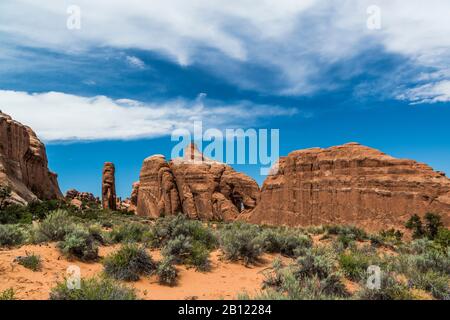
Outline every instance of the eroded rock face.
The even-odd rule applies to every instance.
[[[105,162],[103,169],[102,178],[102,207],[105,209],[116,210],[117,208],[116,192],[115,185],[115,168],[113,163],[109,162]]]
[[[12,191],[12,202],[23,204],[39,199],[44,200],[62,198],[62,194],[59,188],[56,174],[49,171],[45,147],[43,143],[39,140],[32,129],[14,120],[9,116],[0,112],[0,185],[10,187]]]
[[[137,213],[144,216],[157,217],[164,215],[173,215],[181,212],[194,219],[217,220],[233,220],[241,214],[247,213],[254,208],[258,200],[259,188],[256,182],[244,174],[236,172],[229,166],[206,158],[197,150],[195,146],[191,145],[185,151],[183,158],[174,159],[169,162],[161,155],[156,155],[145,159],[141,172],[137,204]]]
[[[264,224],[299,226],[329,224],[352,224],[371,230],[378,230],[393,227],[401,228],[406,220],[414,213],[421,215],[427,212],[433,212],[441,214],[446,225],[450,225],[450,181],[443,173],[437,172],[427,165],[410,160],[396,159],[377,150],[354,143],[324,149],[317,148],[295,151],[280,160],[278,164],[278,172],[275,172],[266,179],[261,190],[261,198],[256,208],[248,217],[249,222]]]

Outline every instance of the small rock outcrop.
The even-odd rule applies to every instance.
[[[37,137],[34,131],[30,128],[14,120],[9,116],[0,112],[0,186],[9,187],[11,190],[11,197],[10,202],[14,203],[23,204],[38,200],[45,200],[63,198],[57,182],[57,175],[48,169],[48,163],[45,146]]]
[[[194,219],[213,220],[223,220],[228,221],[236,219],[239,215],[247,213],[256,206],[259,194],[259,187],[253,179],[241,173],[236,172],[228,165],[206,158],[197,149],[195,145],[191,144],[184,150],[184,157],[173,159],[168,162],[163,155],[155,155],[145,159],[141,170],[137,201],[137,214],[142,216],[157,217],[164,215],[173,215],[179,213],[183,213]]]
[[[262,188],[259,202],[255,210],[245,218],[252,223],[264,224],[298,226],[333,224],[351,224],[371,230],[378,230],[393,227],[402,228],[406,220],[414,213],[421,215],[427,212],[441,213],[445,225],[450,226],[450,181],[443,173],[435,171],[427,165],[412,160],[396,159],[377,150],[355,143],[350,143],[325,149],[317,148],[295,151],[280,159],[274,172],[265,181]]]
[[[76,207],[81,208],[85,205],[89,207],[89,208],[94,207],[98,207],[100,204],[100,200],[91,193],[87,192],[79,192],[79,191],[75,189],[71,189],[66,192],[65,199],[71,204]]]
[[[115,168],[113,163],[109,162],[105,162],[103,169],[102,178],[102,206],[104,209],[115,210],[117,209],[116,188],[115,187]]]

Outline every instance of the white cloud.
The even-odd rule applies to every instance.
[[[130,48],[160,52],[182,65],[196,64],[203,65],[242,87],[264,91],[264,81],[244,76],[239,66],[249,64],[269,68],[275,72],[279,86],[277,93],[299,95],[335,86],[324,81],[327,66],[356,57],[372,46],[378,46],[392,53],[403,55],[418,66],[424,66],[439,70],[450,63],[450,18],[450,0],[379,0],[375,2],[368,0],[331,1],[325,0],[191,0],[156,0],[149,2],[138,0],[74,0],[69,3],[80,6],[82,15],[82,30],[66,30],[67,3],[59,0],[36,1],[32,0],[2,0],[0,4],[0,32],[10,41],[17,44],[75,53],[99,47]],[[366,26],[367,17],[367,7],[374,4],[381,6],[382,30],[368,30]]]
[[[142,60],[135,56],[126,56],[126,62],[133,67],[137,68],[138,69],[144,69],[146,65],[145,64]]]
[[[410,101],[412,105],[413,104],[433,103],[442,102],[450,102],[450,80],[444,80],[438,82],[425,84],[405,91],[403,94],[398,95],[398,99]]]
[[[267,117],[290,115],[296,113],[296,109],[285,109],[274,106],[258,105],[245,101],[227,104],[216,101],[203,99],[190,101],[183,99],[178,99],[157,103],[145,103],[128,99],[122,99],[114,100],[104,96],[84,97],[59,92],[33,93],[0,90],[0,109],[17,120],[33,128],[41,138],[47,141],[91,140],[114,139],[132,139],[146,137],[155,137],[170,134],[175,128],[192,128],[194,120],[202,120],[205,128],[212,126],[218,128],[241,126],[245,128]]]

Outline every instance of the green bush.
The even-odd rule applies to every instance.
[[[410,281],[413,286],[417,288],[422,289],[429,292],[437,299],[450,300],[450,293],[449,280],[448,276],[442,274],[434,271],[429,271],[427,272],[416,272],[410,277]]]
[[[271,228],[263,231],[261,235],[262,238],[264,251],[274,253],[280,253],[286,256],[292,257],[300,255],[304,250],[312,246],[312,242],[311,238],[306,235],[302,234],[296,230],[292,230],[284,228]]]
[[[149,231],[148,227],[136,222],[132,222],[130,223],[126,223],[119,226],[111,231],[110,235],[111,241],[115,243],[128,242],[142,242],[145,236]]]
[[[183,235],[178,235],[175,239],[169,240],[162,250],[162,254],[166,257],[172,257],[175,263],[185,264],[195,266],[199,270],[205,271],[209,270],[210,266],[209,257],[209,251],[207,247],[202,243],[194,240],[190,237],[186,237]]]
[[[52,289],[50,296],[50,300],[136,300],[136,295],[134,290],[123,285],[111,279],[101,277],[103,278],[98,278],[82,279],[80,285],[80,289],[69,289],[65,281],[58,283],[55,288]]]
[[[354,281],[358,281],[364,278],[364,274],[366,273],[367,268],[371,265],[369,257],[365,255],[351,252],[352,253],[342,253],[339,257],[339,263],[345,275],[350,279]]]
[[[368,288],[367,286],[363,286],[361,290],[358,291],[357,296],[359,299],[366,300],[410,300],[414,299],[414,297],[407,285],[396,279],[393,274],[387,273],[381,273],[381,286],[379,289],[373,288],[375,289]]]
[[[13,288],[10,288],[5,290],[1,292],[0,293],[0,301],[5,300],[16,300],[15,296],[15,292]]]
[[[22,244],[25,240],[26,237],[23,230],[17,225],[0,225],[0,246],[13,246]]]
[[[62,241],[66,235],[74,228],[74,223],[68,212],[64,210],[56,210],[48,215],[39,225],[35,232],[34,241],[39,243],[49,241]]]
[[[260,235],[261,229],[257,226],[240,222],[236,222],[225,225],[220,231],[220,244],[226,258],[230,260],[237,260],[242,259],[245,264],[253,263],[257,261],[263,252],[264,243],[262,238]]]
[[[450,247],[450,230],[446,228],[442,227],[438,230],[436,237],[434,239],[435,243],[445,249],[449,247]]]
[[[263,289],[266,289],[262,294],[256,297],[256,299],[274,299],[305,300],[340,299],[350,296],[341,280],[341,275],[333,270],[326,274],[326,276],[317,272],[305,273],[298,273],[298,266],[294,265],[283,268],[280,262],[276,262],[270,272],[266,272]]]
[[[163,285],[174,286],[177,282],[178,273],[176,269],[173,264],[173,260],[172,257],[168,257],[158,264],[158,266],[156,270],[156,273],[158,277],[159,283]]]
[[[331,235],[344,235],[352,238],[359,241],[366,240],[368,237],[367,233],[363,230],[355,226],[337,225],[326,225],[328,226],[324,226],[324,228],[330,236]]]
[[[330,276],[335,271],[336,267],[336,260],[334,254],[329,250],[322,248],[314,248],[307,251],[305,255],[300,257],[296,261],[296,269],[295,274],[297,278],[313,277],[314,275],[320,279],[324,279]]]
[[[42,266],[42,264],[41,259],[39,255],[31,254],[27,253],[26,256],[20,256],[15,258],[15,261],[19,264],[33,271],[37,271],[41,270]]]
[[[62,253],[71,258],[76,258],[82,261],[94,261],[98,259],[98,247],[95,238],[84,228],[80,226],[76,226],[65,235],[64,240],[58,243],[58,247]]]
[[[413,232],[413,238],[418,239],[424,237],[428,237],[431,241],[436,237],[438,233],[440,228],[444,227],[442,221],[441,216],[437,214],[431,213],[427,213],[424,215],[425,225],[422,222],[421,218],[416,214],[410,217],[410,219],[405,223],[405,227],[409,229]]]
[[[440,215],[432,213],[426,213],[424,217],[425,221],[425,226],[426,234],[429,239],[434,239],[437,235],[440,228],[444,227],[444,226],[441,220],[442,220]]]
[[[154,272],[157,266],[146,252],[144,247],[139,247],[134,244],[125,244],[116,252],[106,257],[103,263],[104,265],[104,270],[106,274],[118,280],[133,281],[138,281],[141,275],[149,275]]]
[[[217,244],[217,239],[213,232],[204,226],[201,221],[187,219],[185,216],[180,214],[176,216],[169,216],[158,219],[149,234],[149,242],[154,247],[163,247],[167,242],[180,236],[189,237],[196,241],[201,243],[209,249],[215,248]]]

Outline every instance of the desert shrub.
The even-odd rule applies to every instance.
[[[104,270],[106,274],[118,280],[133,281],[138,281],[141,275],[148,275],[155,271],[157,266],[150,256],[146,252],[144,247],[140,247],[134,244],[124,244],[117,252],[113,253],[106,257],[103,263],[104,265]]]
[[[88,231],[92,238],[99,243],[103,245],[106,245],[107,243],[107,233],[102,230],[101,225],[97,224],[93,224],[88,226]]]
[[[412,235],[414,239],[418,239],[423,237],[425,235],[425,231],[422,222],[421,218],[416,214],[412,215],[409,220],[405,223],[405,227],[410,230],[414,233]]]
[[[22,244],[25,240],[26,237],[24,231],[17,225],[0,225],[0,246],[13,246]]]
[[[410,219],[405,223],[405,227],[409,229],[413,232],[413,238],[418,239],[424,237],[428,237],[431,241],[436,237],[438,233],[440,228],[444,227],[441,216],[437,214],[431,213],[426,213],[424,217],[425,225],[422,222],[421,218],[416,214],[410,217]]]
[[[172,257],[168,257],[158,264],[156,271],[158,278],[160,284],[172,286],[176,284],[178,275],[178,273],[173,263],[173,259]]]
[[[262,238],[264,251],[269,252],[276,253],[280,253],[287,256],[292,257],[300,255],[304,250],[312,246],[312,242],[311,238],[306,235],[302,234],[295,230],[291,230],[284,228],[271,228],[263,231],[261,235]]]
[[[440,246],[444,249],[450,247],[450,230],[446,228],[442,227],[438,230],[436,237],[434,238],[434,242],[439,246]]]
[[[10,288],[0,292],[0,301],[5,300],[16,300],[15,296],[15,292],[13,288]]]
[[[119,226],[111,231],[110,236],[111,241],[115,243],[128,242],[142,242],[146,233],[149,232],[149,228],[142,224],[135,222],[126,223]]]
[[[39,255],[31,254],[27,253],[26,256],[20,256],[15,258],[15,261],[19,264],[33,271],[37,271],[41,270],[42,266],[42,264],[41,259]]]
[[[162,250],[162,254],[166,257],[171,257],[175,263],[179,263],[184,264],[195,266],[199,270],[205,271],[209,270],[210,266],[209,257],[209,250],[204,244],[199,241],[197,241],[190,237],[187,237],[183,235],[180,235],[175,238],[168,241]]]
[[[358,281],[362,279],[369,265],[371,265],[369,257],[365,255],[352,252],[348,253],[342,253],[339,257],[339,263],[345,275],[350,279],[354,281]]]
[[[136,295],[134,290],[123,285],[109,278],[103,277],[99,278],[81,279],[80,289],[69,289],[65,281],[58,283],[52,290],[50,296],[50,300],[137,300]]]
[[[419,271],[424,272],[431,270],[449,275],[450,275],[450,250],[447,250],[447,252],[443,252],[439,250],[433,249],[420,255],[414,256],[414,260],[415,266]]]
[[[314,248],[307,251],[304,256],[299,257],[296,261],[296,269],[295,274],[297,278],[301,278],[317,276],[320,279],[324,279],[331,275],[335,271],[337,263],[334,254],[330,250],[323,248]]]
[[[432,213],[426,213],[424,217],[425,223],[426,236],[430,239],[434,239],[437,235],[440,228],[444,227],[442,220],[440,215]]]
[[[63,240],[67,233],[68,233],[73,229],[74,225],[73,219],[70,217],[68,212],[64,210],[56,210],[48,215],[39,225],[35,231],[34,240],[36,242],[55,241],[59,241]]]
[[[429,271],[427,272],[414,272],[410,278],[410,283],[415,287],[429,292],[437,299],[450,300],[450,293],[449,280],[448,276],[442,274],[434,271]]]
[[[329,226],[324,226],[324,228],[330,236],[331,235],[344,235],[355,240],[361,241],[367,239],[368,237],[367,233],[363,230],[355,226],[339,225],[327,225]]]
[[[366,300],[411,300],[415,298],[406,284],[396,279],[394,275],[390,273],[381,273],[381,284],[379,289],[372,289],[366,286],[364,286],[358,291],[357,296],[359,299]]]
[[[83,261],[93,261],[98,259],[98,249],[95,238],[90,234],[88,230],[80,226],[75,226],[65,235],[64,240],[58,243],[58,247],[62,253],[71,258],[75,258],[79,259]]]
[[[323,274],[314,272],[306,274],[304,273],[298,273],[298,266],[294,265],[283,267],[280,261],[276,261],[273,266],[271,271],[265,273],[265,279],[263,283],[263,289],[267,290],[257,297],[257,299],[269,299],[312,300],[344,298],[349,296],[342,281],[339,273],[332,270],[324,276]]]
[[[237,260],[242,259],[245,264],[253,263],[257,261],[263,252],[263,247],[264,245],[262,237],[260,235],[260,227],[240,222],[236,222],[225,225],[220,231],[220,244],[226,258],[230,260]]]
[[[187,219],[185,216],[180,214],[176,216],[169,216],[158,219],[148,235],[150,245],[154,247],[163,247],[167,242],[180,236],[189,237],[193,239],[194,241],[199,242],[209,249],[213,249],[217,244],[217,239],[213,232],[203,225],[201,221]]]
[[[10,224],[27,223],[31,223],[33,218],[31,213],[27,211],[25,206],[21,206],[16,204],[12,204],[8,206],[7,206],[0,210],[0,224]]]

